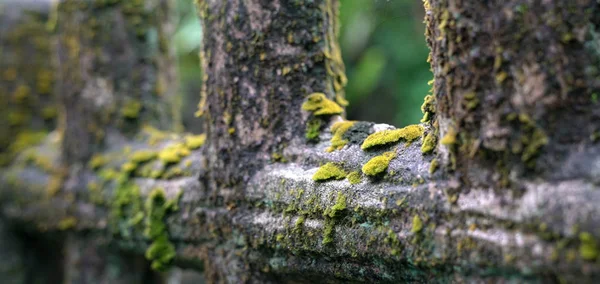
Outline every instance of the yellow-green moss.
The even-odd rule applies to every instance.
[[[166,147],[162,150],[159,152],[158,157],[160,160],[166,163],[175,163],[179,162],[182,158],[189,155],[190,153],[189,149],[183,144],[181,143],[177,143],[179,144],[173,144]]]
[[[124,172],[129,173],[133,172],[137,167],[137,164],[132,162],[126,162],[121,166],[121,170]]]
[[[147,250],[145,254],[146,258],[151,261],[151,266],[154,270],[158,270],[162,271],[167,269],[174,258],[176,253],[173,244],[169,241],[167,229],[164,218],[165,218],[167,213],[172,209],[167,201],[165,191],[161,188],[157,188],[151,192],[145,204],[146,218],[144,233],[145,236],[152,240],[152,243]]]
[[[136,101],[132,100],[123,105],[122,109],[121,110],[121,114],[125,117],[130,119],[137,118],[142,107],[142,104],[138,101]]]
[[[595,261],[600,254],[600,250],[593,236],[587,232],[583,232],[579,234],[580,244],[579,251],[581,258],[587,261]]]
[[[375,176],[380,174],[384,172],[388,167],[391,160],[396,157],[395,151],[390,151],[392,152],[387,152],[379,156],[374,157],[367,162],[362,168],[362,172],[367,175],[371,176]]]
[[[528,139],[523,139],[524,144],[526,144],[525,148],[521,157],[522,161],[526,162],[530,160],[538,154],[540,149],[548,143],[548,138],[542,129],[536,128]]]
[[[423,154],[427,154],[431,152],[435,149],[437,141],[437,139],[433,131],[424,137],[423,142],[421,147],[421,151]]]
[[[457,133],[455,129],[454,128],[450,128],[446,134],[441,140],[440,143],[444,145],[451,145],[456,144],[457,140]]]
[[[67,230],[75,227],[77,223],[77,219],[75,217],[69,216],[70,217],[66,217],[59,222],[58,227],[59,230]]]
[[[314,93],[309,95],[306,102],[303,103],[302,108],[304,110],[313,112],[314,116],[327,115],[331,115],[340,114],[343,112],[343,108],[333,101],[329,99],[322,93]]]
[[[334,218],[338,216],[341,212],[345,210],[347,206],[347,198],[343,193],[339,192],[338,191],[336,199],[336,203],[330,208],[329,208],[324,211],[324,215],[325,215],[330,218]]]
[[[136,163],[142,163],[150,161],[156,158],[158,154],[154,151],[148,150],[140,150],[131,154],[129,158],[131,162]]]
[[[325,245],[329,244],[333,242],[333,236],[335,223],[334,222],[332,219],[328,219],[325,223],[323,233],[323,239],[322,244]]]
[[[326,181],[332,179],[340,180],[345,178],[348,174],[342,169],[335,164],[333,163],[327,163],[319,168],[312,178],[315,181]]]
[[[374,133],[368,136],[360,147],[364,150],[377,146],[384,145],[397,142],[402,139],[408,142],[411,142],[418,138],[422,136],[424,130],[422,126],[418,125],[410,125],[400,129],[390,130],[385,130]]]
[[[422,111],[424,115],[420,122],[424,123],[430,121],[432,116],[435,112],[435,104],[434,106],[435,101],[435,97],[432,95],[428,95],[424,97],[424,102],[421,107],[421,111]]]
[[[339,150],[343,148],[348,142],[348,140],[344,140],[343,135],[357,122],[353,121],[341,121],[334,124],[331,129],[332,137],[330,141],[331,143],[330,147],[328,147],[327,152],[331,152],[335,150]]]
[[[312,119],[310,120],[309,120],[306,127],[306,131],[305,135],[306,139],[311,140],[318,140],[322,124],[322,120],[320,119]]]
[[[413,218],[412,225],[411,233],[417,233],[421,231],[423,227],[423,224],[419,216],[420,215],[415,214]]]
[[[188,148],[192,150],[197,149],[203,146],[206,140],[206,134],[201,134],[199,135],[194,135],[186,136],[185,139],[185,144]]]
[[[435,173],[435,172],[438,168],[439,164],[438,160],[435,158],[431,161],[429,169],[429,173],[431,174]]]
[[[347,178],[351,185],[352,184],[356,184],[360,183],[362,179],[361,177],[361,173],[358,171],[354,171],[350,173],[349,173],[347,177]]]

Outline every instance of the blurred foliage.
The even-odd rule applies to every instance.
[[[350,102],[348,109],[348,118],[356,120],[365,120],[392,124],[402,126],[418,122],[422,115],[419,108],[425,95],[430,87],[426,84],[432,77],[427,61],[428,51],[424,38],[423,9],[421,1],[417,0],[342,0],[340,13],[341,27],[340,40],[349,82],[346,92],[347,98]],[[178,9],[180,17],[177,33],[174,40],[179,61],[179,71],[182,82],[181,86],[184,98],[184,124],[189,131],[199,132],[198,123],[193,117],[200,91],[201,75],[198,58],[202,29],[191,0],[178,0]]]

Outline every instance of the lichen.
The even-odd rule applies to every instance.
[[[306,102],[303,102],[302,109],[306,111],[311,111],[315,116],[330,115],[334,115],[343,113],[343,108],[333,101],[329,99],[322,93],[314,93],[309,95]]]
[[[600,250],[593,236],[587,232],[583,232],[579,234],[579,238],[580,242],[579,251],[581,258],[587,261],[595,261],[600,254]]]
[[[391,160],[396,157],[395,151],[391,151],[383,154],[379,156],[374,157],[367,162],[362,168],[362,172],[367,175],[372,176],[376,176],[384,172],[388,167]]]
[[[357,122],[353,121],[341,121],[335,123],[331,128],[332,137],[330,141],[331,145],[328,147],[327,152],[331,152],[335,150],[339,150],[343,148],[348,142],[349,140],[343,139],[343,135]]]
[[[185,145],[191,150],[197,149],[203,146],[206,140],[206,134],[201,134],[199,135],[190,135],[185,137]]]
[[[360,147],[364,150],[377,146],[379,146],[397,142],[402,139],[409,143],[422,136],[424,129],[421,125],[410,125],[400,129],[390,130],[385,130],[374,133],[368,136]]]
[[[437,141],[437,137],[435,136],[434,132],[429,132],[431,133],[427,134],[423,140],[422,146],[421,147],[421,151],[423,154],[427,154],[431,152],[435,149]]]
[[[326,163],[326,164],[320,167],[315,173],[312,178],[315,181],[326,181],[332,179],[340,180],[345,178],[348,174],[342,169],[340,167],[333,163]]]
[[[351,185],[352,184],[357,184],[361,182],[361,180],[362,180],[360,171],[354,171],[350,173],[349,173],[347,177],[347,178]]]
[[[419,233],[423,228],[423,224],[419,216],[420,215],[415,214],[412,221],[412,225],[411,232],[414,233]]]

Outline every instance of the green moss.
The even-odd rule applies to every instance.
[[[145,204],[146,219],[144,233],[145,236],[152,240],[152,243],[147,250],[145,255],[147,259],[151,261],[151,266],[154,270],[158,270],[162,271],[167,269],[175,256],[175,248],[168,238],[167,225],[166,227],[165,219],[166,215],[173,210],[173,204],[167,201],[166,194],[162,188],[157,188],[151,192]]]
[[[331,131],[333,135],[330,141],[331,143],[330,147],[327,150],[327,152],[331,152],[335,150],[339,150],[343,148],[348,142],[348,140],[343,139],[343,135],[357,122],[354,121],[341,121],[337,122],[332,126]]]
[[[421,151],[423,154],[427,154],[431,152],[435,149],[437,142],[437,138],[434,133],[435,132],[431,132],[427,135],[426,135],[424,139],[421,147]]]
[[[319,168],[312,178],[315,181],[326,181],[332,179],[340,180],[345,178],[348,174],[342,169],[335,164],[333,163],[327,163]]]
[[[329,219],[325,221],[323,233],[323,239],[322,243],[323,245],[327,245],[333,242],[333,236],[335,224],[333,220],[331,219]]]
[[[346,209],[347,205],[347,198],[343,193],[339,192],[338,193],[336,198],[336,202],[332,207],[325,210],[324,215],[329,216],[327,217],[333,218],[337,217],[342,212]]]
[[[395,151],[390,151],[392,152],[387,152],[379,156],[377,156],[369,160],[362,168],[362,172],[367,175],[371,176],[375,176],[380,174],[384,172],[388,167],[391,160],[396,157]]]
[[[457,143],[457,132],[454,128],[450,128],[446,134],[441,140],[440,143],[444,145],[452,145]]]
[[[148,150],[140,150],[133,153],[129,156],[130,161],[134,163],[142,163],[150,161],[156,158],[158,154],[154,151]]]
[[[424,123],[430,121],[432,116],[435,112],[435,97],[432,95],[428,95],[424,97],[424,102],[421,107],[421,111],[422,111],[424,115],[420,122]]]
[[[384,145],[397,142],[402,139],[408,142],[411,142],[418,138],[422,136],[424,130],[422,126],[418,125],[410,125],[400,129],[390,130],[385,130],[374,133],[368,136],[360,147],[364,150],[377,146]]]
[[[202,134],[198,135],[190,135],[185,137],[185,143],[186,147],[192,150],[197,149],[203,146],[206,140],[206,134]]]
[[[579,251],[581,258],[587,261],[595,261],[598,257],[600,255],[600,251],[598,247],[597,243],[592,235],[586,232],[579,233],[580,242]]]
[[[140,110],[141,112],[142,104],[138,101],[132,101],[134,100],[130,101],[125,104],[124,105],[121,110],[121,114],[126,118],[132,119],[138,117]]]
[[[429,173],[431,174],[435,173],[435,172],[438,168],[439,167],[439,163],[437,159],[435,158],[431,161],[429,169]]]
[[[180,143],[176,144],[174,144],[166,147],[162,150],[159,152],[158,157],[160,160],[166,163],[175,163],[179,162],[182,158],[187,156],[190,154],[189,150],[184,144]]]
[[[349,173],[347,177],[347,178],[351,185],[352,184],[357,184],[361,182],[361,180],[362,180],[360,171],[354,171],[350,173]]]
[[[151,260],[151,265],[152,269],[156,270],[161,271],[168,269],[170,264],[175,257],[176,253],[175,248],[172,243],[168,240],[168,236],[165,234],[157,237],[147,249],[145,255],[148,260]]]
[[[302,108],[304,110],[313,112],[314,116],[329,115],[334,115],[343,113],[343,108],[333,101],[329,99],[322,93],[314,93],[309,95],[306,102],[303,103]]]
[[[423,224],[419,216],[420,215],[415,214],[413,218],[412,225],[411,233],[416,233],[420,232],[423,228]]]
[[[536,128],[529,139],[525,139],[524,144],[526,144],[525,148],[521,157],[524,162],[530,161],[534,157],[538,154],[540,149],[548,143],[548,138],[542,129]]]
[[[309,141],[314,141],[318,140],[322,124],[322,120],[320,119],[312,119],[310,120],[309,120],[306,127],[306,131],[305,135],[306,139],[311,140]]]
[[[126,162],[121,166],[121,170],[124,172],[129,173],[133,172],[137,167],[137,164],[132,162]]]
[[[59,222],[58,227],[59,230],[67,230],[75,227],[77,223],[77,219],[74,217],[70,216],[63,219]]]

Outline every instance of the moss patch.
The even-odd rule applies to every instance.
[[[358,171],[354,171],[350,173],[349,173],[347,177],[347,178],[351,185],[352,184],[356,184],[360,183],[362,179],[361,177],[361,173]]]
[[[343,193],[339,192],[338,191],[336,199],[336,203],[332,207],[327,209],[324,211],[324,215],[329,216],[327,217],[334,218],[340,216],[339,214],[347,208],[347,198]]]
[[[587,261],[595,261],[598,257],[600,255],[600,251],[597,244],[592,235],[586,232],[584,232],[579,234],[580,244],[579,249],[580,257]]]
[[[309,95],[306,102],[303,103],[302,108],[304,110],[313,112],[314,116],[329,115],[334,115],[343,113],[343,108],[333,101],[329,99],[322,93],[314,93]]]
[[[166,163],[175,163],[179,162],[182,158],[188,156],[190,153],[189,149],[183,144],[181,143],[177,143],[179,144],[174,144],[166,147],[158,154],[158,158],[162,161]]]
[[[340,180],[345,178],[348,174],[342,169],[335,164],[333,163],[327,163],[319,168],[312,178],[315,181],[326,181],[332,179]]]
[[[203,146],[206,140],[206,136],[205,134],[201,134],[199,135],[190,135],[185,137],[185,143],[186,147],[192,150],[197,149]]]
[[[151,192],[145,204],[146,218],[144,233],[145,236],[152,240],[152,243],[147,250],[145,254],[146,258],[151,261],[151,267],[155,270],[163,271],[167,269],[174,258],[176,253],[175,248],[168,238],[167,225],[166,227],[165,220],[166,214],[172,211],[175,203],[167,201],[166,194],[162,188],[157,188]]]
[[[435,97],[432,95],[428,95],[424,97],[424,102],[421,107],[421,111],[422,111],[424,115],[420,122],[424,123],[430,121],[432,117],[435,112]]]
[[[319,137],[320,131],[322,124],[322,120],[318,119],[310,119],[307,124],[305,136],[307,140],[312,141],[317,141]]]
[[[430,132],[424,139],[421,147],[421,151],[423,154],[427,154],[431,152],[435,149],[437,141],[437,139],[433,132]]]
[[[420,232],[423,228],[423,224],[419,216],[415,214],[413,218],[412,225],[411,233],[416,233]]]
[[[439,167],[439,163],[437,159],[433,159],[430,164],[429,171],[430,174],[436,173],[435,172],[438,168]]]
[[[456,144],[457,140],[457,132],[454,128],[450,128],[446,134],[441,140],[440,143],[444,145],[451,145]]]
[[[377,146],[379,146],[397,142],[402,139],[408,142],[411,142],[418,138],[422,136],[424,131],[423,127],[419,125],[410,125],[400,129],[390,130],[385,130],[374,133],[368,136],[360,147],[364,150]]]
[[[333,135],[330,141],[331,145],[327,150],[327,152],[331,152],[335,150],[339,150],[343,148],[348,142],[349,140],[343,139],[343,135],[357,122],[353,121],[340,121],[342,122],[337,122],[332,126],[331,131]]]
[[[362,172],[367,175],[371,176],[375,176],[380,174],[384,172],[388,167],[391,160],[396,157],[395,151],[390,151],[392,152],[387,152],[379,156],[377,156],[369,160],[362,168]]]
[[[157,157],[157,153],[153,151],[149,150],[140,150],[131,154],[129,158],[131,162],[136,163],[141,163],[150,161],[156,158]]]

